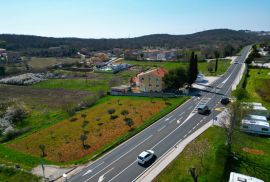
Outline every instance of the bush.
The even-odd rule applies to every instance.
[[[23,128],[18,130],[11,130],[7,132],[5,133],[7,134],[4,134],[2,139],[1,142],[5,142],[13,139],[31,130],[31,128],[29,127],[25,127],[27,128]]]
[[[26,109],[24,105],[13,105],[15,106],[8,107],[4,116],[4,118],[5,118],[15,124],[22,121],[22,120],[26,118],[28,114]]]
[[[241,88],[237,88],[234,92],[234,96],[238,99],[236,100],[241,100],[248,99],[249,98],[249,94],[248,93],[245,89]]]
[[[110,119],[113,120],[118,118],[118,115],[111,115]]]

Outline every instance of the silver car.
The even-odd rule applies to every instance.
[[[143,165],[144,164],[151,160],[154,156],[154,151],[150,150],[145,150],[147,151],[143,151],[137,158],[138,163]]]

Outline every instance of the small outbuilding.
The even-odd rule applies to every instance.
[[[232,172],[231,171],[230,176],[229,182],[264,182],[264,181],[257,178],[244,175],[239,173]]]

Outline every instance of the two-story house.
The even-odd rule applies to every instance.
[[[141,92],[161,92],[165,87],[163,80],[164,75],[167,73],[167,70],[163,68],[159,68],[151,70],[144,72],[143,72],[137,75],[137,82],[136,84],[139,88]]]

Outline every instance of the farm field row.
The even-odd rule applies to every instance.
[[[34,132],[33,134],[18,138],[5,144],[5,147],[17,151],[37,157],[41,157],[42,151],[39,145],[45,145],[45,155],[44,159],[56,163],[65,164],[81,162],[88,160],[105,151],[109,148],[122,142],[129,137],[133,135],[183,103],[187,98],[183,97],[179,98],[174,98],[166,100],[157,98],[153,99],[148,98],[126,97],[114,97],[108,96],[103,98],[95,105],[71,117],[39,131]],[[132,124],[127,124],[127,118],[132,119]],[[82,142],[81,135],[86,136]],[[111,113],[109,110],[115,110]],[[124,110],[127,114],[123,114]]]

